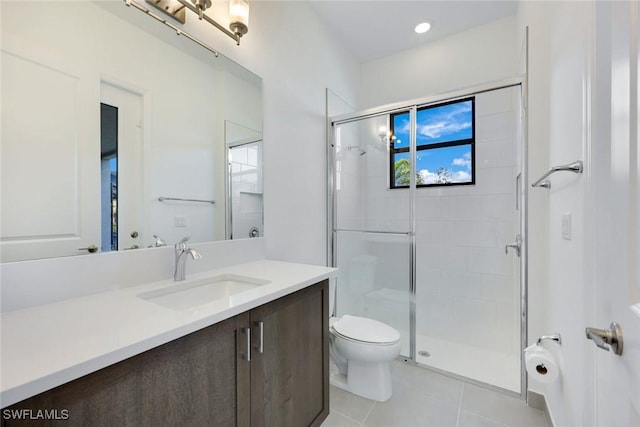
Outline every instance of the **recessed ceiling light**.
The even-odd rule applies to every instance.
[[[431,24],[427,22],[425,22],[418,24],[415,28],[415,32],[419,34],[425,33],[426,32],[430,30],[431,26]]]

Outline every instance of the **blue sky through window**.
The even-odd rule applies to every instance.
[[[472,181],[471,146],[470,144],[457,146],[431,149],[432,150],[421,150],[417,152],[417,169],[422,177],[424,184],[430,184],[439,183],[437,172],[442,169],[446,170],[447,178],[453,183],[466,183]]]
[[[466,139],[472,138],[472,101],[465,101],[417,111],[417,125],[416,142],[418,146],[428,144]]]
[[[416,142],[417,146],[472,138],[472,101],[466,101],[420,110],[417,111],[417,125]],[[410,137],[410,123],[409,112],[401,114],[394,115],[394,134],[396,138],[394,142],[395,148],[400,148],[409,147]]]
[[[423,180],[423,184],[431,184],[447,182],[456,183],[467,183],[472,182],[472,144],[466,144],[455,146],[433,148],[420,150],[419,148],[435,144],[464,140],[469,140],[473,138],[473,100],[467,100],[434,107],[423,108],[417,111],[416,142],[418,150],[416,156],[416,167]],[[409,112],[393,115],[394,141],[394,149],[408,148],[410,141],[410,119]],[[408,158],[408,153],[395,153],[394,162],[401,158]]]

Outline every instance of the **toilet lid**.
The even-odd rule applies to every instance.
[[[336,332],[346,337],[365,342],[378,343],[394,343],[400,340],[400,335],[398,331],[388,325],[378,321],[371,319],[348,315],[344,315],[341,319],[333,323],[333,327]]]

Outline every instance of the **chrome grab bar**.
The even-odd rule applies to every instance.
[[[556,172],[565,171],[576,173],[583,173],[583,162],[579,160],[576,161],[565,165],[555,166],[553,167],[539,179],[530,186],[535,187],[543,187],[549,189],[551,186],[551,182],[545,178]]]

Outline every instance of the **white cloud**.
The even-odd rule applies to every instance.
[[[471,182],[471,174],[465,171],[455,171],[447,170],[446,178],[448,178],[447,182],[459,183],[464,182]],[[423,184],[434,184],[443,183],[443,176],[425,169],[418,171],[423,180]]]
[[[424,169],[419,171],[419,174],[422,176],[424,185],[425,184],[432,184],[437,183],[437,179],[438,175],[426,169]]]
[[[452,162],[453,166],[462,166],[469,170],[471,169],[471,152],[465,152],[462,158],[454,158]]]
[[[452,182],[470,182],[471,180],[471,176],[468,172],[464,171],[457,171],[452,174],[451,177]]]
[[[457,122],[439,121],[441,122],[431,123],[427,125],[418,126],[418,130],[417,130],[419,134],[430,138],[438,138],[443,135],[459,132],[460,130],[467,129],[471,127],[471,122]]]
[[[422,126],[418,122],[418,134],[431,138],[437,138],[443,135],[454,133],[470,128],[472,124],[468,113],[471,111],[471,102],[464,102],[459,104],[436,109],[430,111],[430,123]]]

